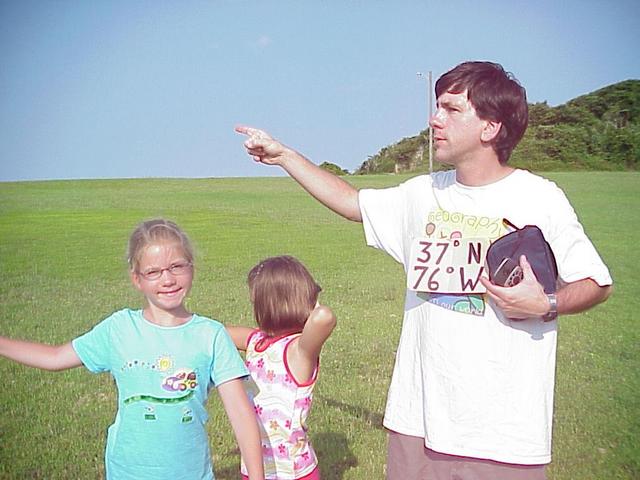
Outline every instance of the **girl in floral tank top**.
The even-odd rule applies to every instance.
[[[320,351],[336,325],[336,319],[329,307],[318,305],[318,296],[321,290],[307,270],[297,259],[289,256],[281,256],[264,259],[249,272],[248,279],[251,300],[258,328],[227,326],[228,330],[237,348],[246,351],[246,364],[252,378],[247,382],[249,396],[253,402],[262,437],[262,449],[266,480],[314,480],[320,478],[317,458],[308,438],[306,421],[312,402],[312,392],[317,379]],[[242,470],[244,479],[247,473],[243,461]]]

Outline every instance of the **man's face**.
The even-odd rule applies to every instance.
[[[440,162],[456,166],[464,162],[473,160],[476,154],[486,146],[482,141],[482,133],[487,123],[479,118],[465,91],[460,93],[444,92],[437,100],[437,110],[430,120],[430,125],[432,126],[435,151],[435,159]]]

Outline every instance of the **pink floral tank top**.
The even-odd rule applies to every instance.
[[[306,420],[312,404],[312,392],[316,382],[318,370],[317,365],[310,381],[303,383],[298,383],[290,372],[286,358],[287,348],[300,333],[279,337],[271,338],[257,329],[249,337],[246,353],[246,364],[251,376],[247,383],[247,392],[253,403],[260,424],[263,459],[266,479],[297,479],[310,473],[317,467],[317,458],[307,436]],[[247,471],[243,462],[241,471],[246,475]]]

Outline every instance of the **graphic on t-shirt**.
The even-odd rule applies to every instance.
[[[197,385],[196,373],[194,371],[180,370],[172,375],[164,379],[162,383],[162,388],[169,391],[185,391],[188,389],[194,390]]]
[[[491,242],[503,235],[506,231],[501,218],[494,218],[464,214],[459,212],[450,212],[443,210],[431,211],[426,220],[424,231],[427,237],[438,239],[452,239],[485,237]],[[486,309],[483,295],[477,294],[436,294],[420,293],[419,296],[424,298],[430,303],[455,312],[479,316],[483,316]]]
[[[146,369],[160,371],[167,371],[173,367],[173,361],[171,357],[167,355],[162,355],[154,361],[150,362],[143,361],[136,359],[126,361],[121,367],[121,371],[125,371],[131,369],[143,368]]]
[[[124,400],[125,405],[141,401],[159,404],[175,404],[185,402],[194,396],[196,387],[198,386],[197,373],[190,369],[183,368],[172,371],[160,379],[160,385],[163,390],[170,392],[185,392],[185,394],[178,397],[164,397],[148,394],[140,394],[129,397]],[[149,362],[134,360],[126,362],[122,370],[137,368],[149,369],[161,372],[167,372],[172,369],[174,362],[170,355],[162,355],[154,362]],[[146,406],[144,416],[145,420],[157,420],[154,406]],[[193,419],[191,410],[186,410],[183,413],[182,423],[188,423]]]
[[[150,421],[156,420],[155,409],[156,408],[151,405],[149,405],[145,407],[145,411],[144,418],[145,420]]]
[[[156,363],[158,370],[162,371],[166,371],[170,369],[173,365],[173,361],[171,357],[167,355],[162,355],[164,356],[160,356],[157,360]]]
[[[174,404],[184,402],[188,400],[194,396],[195,392],[192,390],[185,395],[178,397],[164,398],[166,397],[158,397],[151,395],[135,395],[128,398],[124,400],[124,404],[126,405],[140,401],[144,401],[156,403],[161,404]]]
[[[458,212],[451,212],[439,209],[429,213],[425,225],[425,232],[427,236],[432,236],[434,233],[436,238],[454,238],[479,237],[483,236],[492,241],[503,235],[506,230],[501,218],[493,218],[484,216],[468,215]]]
[[[191,398],[194,394],[193,390],[181,397],[166,398],[160,397],[155,397],[152,395],[135,395],[124,400],[124,404],[127,405],[131,403],[144,401],[148,402],[161,403],[176,403],[185,402]]]
[[[425,295],[428,302],[451,311],[478,316],[483,316],[485,311],[485,303],[481,294],[450,294],[420,293],[417,295],[421,297]]]
[[[190,408],[186,407],[184,409],[183,407],[181,422],[184,423],[189,423],[193,421],[193,412]]]

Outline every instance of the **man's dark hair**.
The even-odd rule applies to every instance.
[[[528,108],[525,90],[511,73],[506,72],[498,63],[473,61],[460,64],[440,77],[437,81],[435,87],[436,96],[440,97],[445,92],[458,93],[467,92],[468,99],[474,107],[479,118],[502,123],[500,131],[492,143],[500,162],[506,165],[513,150],[523,136],[528,124]]]

